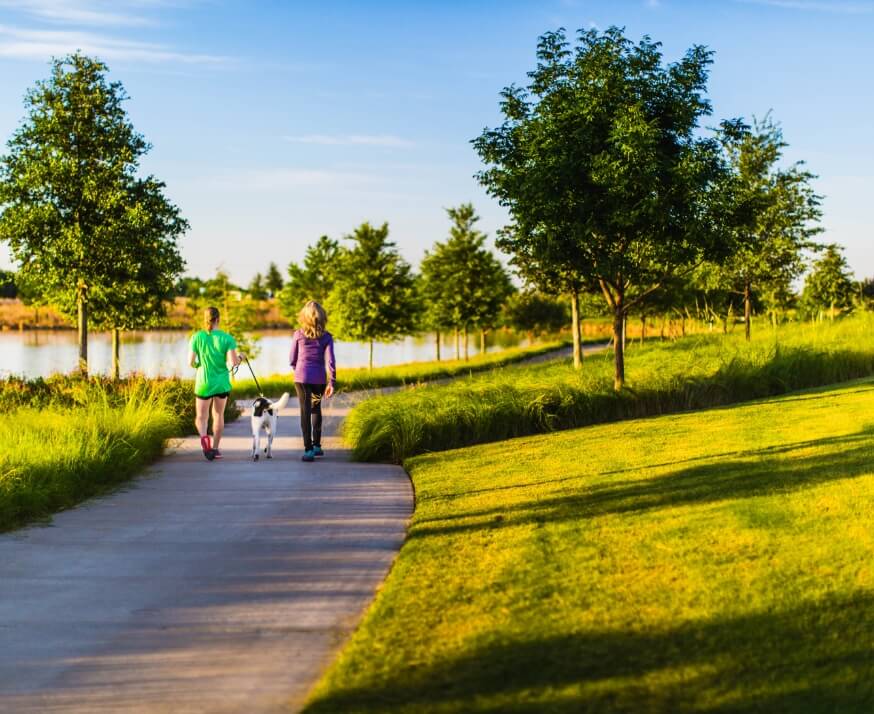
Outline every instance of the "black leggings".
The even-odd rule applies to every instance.
[[[305,450],[311,450],[314,445],[321,446],[322,417],[321,403],[326,388],[325,384],[294,383],[300,407],[300,418]]]

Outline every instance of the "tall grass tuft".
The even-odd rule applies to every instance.
[[[461,379],[444,386],[420,386],[394,394],[375,397],[356,405],[345,422],[344,434],[357,460],[401,462],[412,455],[592,424],[723,405],[857,378],[874,374],[874,316],[866,314],[832,324],[796,325],[765,331],[749,344],[741,336],[703,335],[665,343],[650,343],[628,350],[626,366],[627,388],[617,394],[612,387],[612,355],[608,353],[588,358],[579,373],[565,361],[544,365],[515,367]]]
[[[131,477],[137,470],[160,454],[167,439],[180,433],[181,419],[167,396],[143,383],[130,391],[125,402],[117,405],[111,395],[93,389],[87,406],[65,407],[52,406],[40,408],[26,407],[0,415],[0,530],[5,530],[71,506]]]

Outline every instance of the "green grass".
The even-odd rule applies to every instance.
[[[0,530],[6,530],[71,506],[128,479],[144,465],[160,455],[167,439],[182,431],[181,417],[171,406],[166,395],[157,394],[146,386],[132,390],[123,404],[115,404],[108,398],[101,399],[94,394],[86,406],[66,407],[51,406],[39,408],[24,407],[0,416]]]
[[[344,369],[340,367],[337,372],[337,392],[345,392],[415,384],[485,371],[512,364],[560,349],[569,343],[562,341],[555,341],[523,348],[514,348],[472,357],[468,360],[448,360],[410,363],[369,369],[365,368]],[[287,375],[273,375],[258,379],[265,394],[277,396],[284,392],[294,393],[294,380],[291,372]],[[234,385],[234,394],[243,397],[253,397],[259,395],[253,379],[238,379]]]
[[[401,462],[412,455],[585,425],[717,406],[874,374],[874,316],[868,314],[831,324],[787,326],[776,332],[762,328],[750,344],[739,335],[697,335],[673,342],[653,342],[628,349],[626,367],[627,387],[618,394],[612,388],[612,353],[588,356],[581,371],[574,371],[568,360],[533,366],[516,366],[458,380],[449,385],[425,386],[373,398],[356,405],[345,422],[344,434],[358,460]]]
[[[352,639],[311,697],[306,713],[600,713],[770,712],[868,714],[874,706],[874,384],[869,381],[733,407],[589,427],[418,457],[405,462],[416,488],[417,506],[406,541],[385,584]]]
[[[59,374],[51,378],[33,380],[9,379],[0,381],[0,531],[14,528],[72,506],[131,477],[161,454],[167,439],[195,432],[193,382],[174,379],[148,379],[134,377],[116,382],[98,377],[87,379]],[[235,419],[241,412],[232,400],[228,400],[225,415],[227,421]]]

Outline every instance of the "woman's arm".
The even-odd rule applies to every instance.
[[[236,349],[231,349],[228,353],[231,359],[232,365],[234,367],[238,367],[242,363],[244,355],[241,353],[237,353]]]
[[[289,357],[289,363],[292,368],[295,368],[297,363],[299,354],[298,349],[298,345],[297,332],[295,332],[293,336],[291,349]]]
[[[328,398],[333,395],[336,378],[336,365],[335,360],[333,339],[330,335],[325,347],[325,354],[328,377],[328,384],[326,388],[325,394]]]
[[[199,363],[198,357],[196,353],[190,349],[188,362],[190,367],[194,368],[198,367]]]

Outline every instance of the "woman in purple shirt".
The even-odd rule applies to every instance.
[[[332,336],[325,328],[328,318],[323,308],[316,301],[308,301],[297,317],[301,327],[294,333],[290,356],[290,364],[294,371],[295,387],[300,407],[301,425],[305,449],[302,461],[312,462],[316,456],[324,456],[321,444],[322,414],[321,409],[322,398],[333,395],[336,376],[336,369]]]

